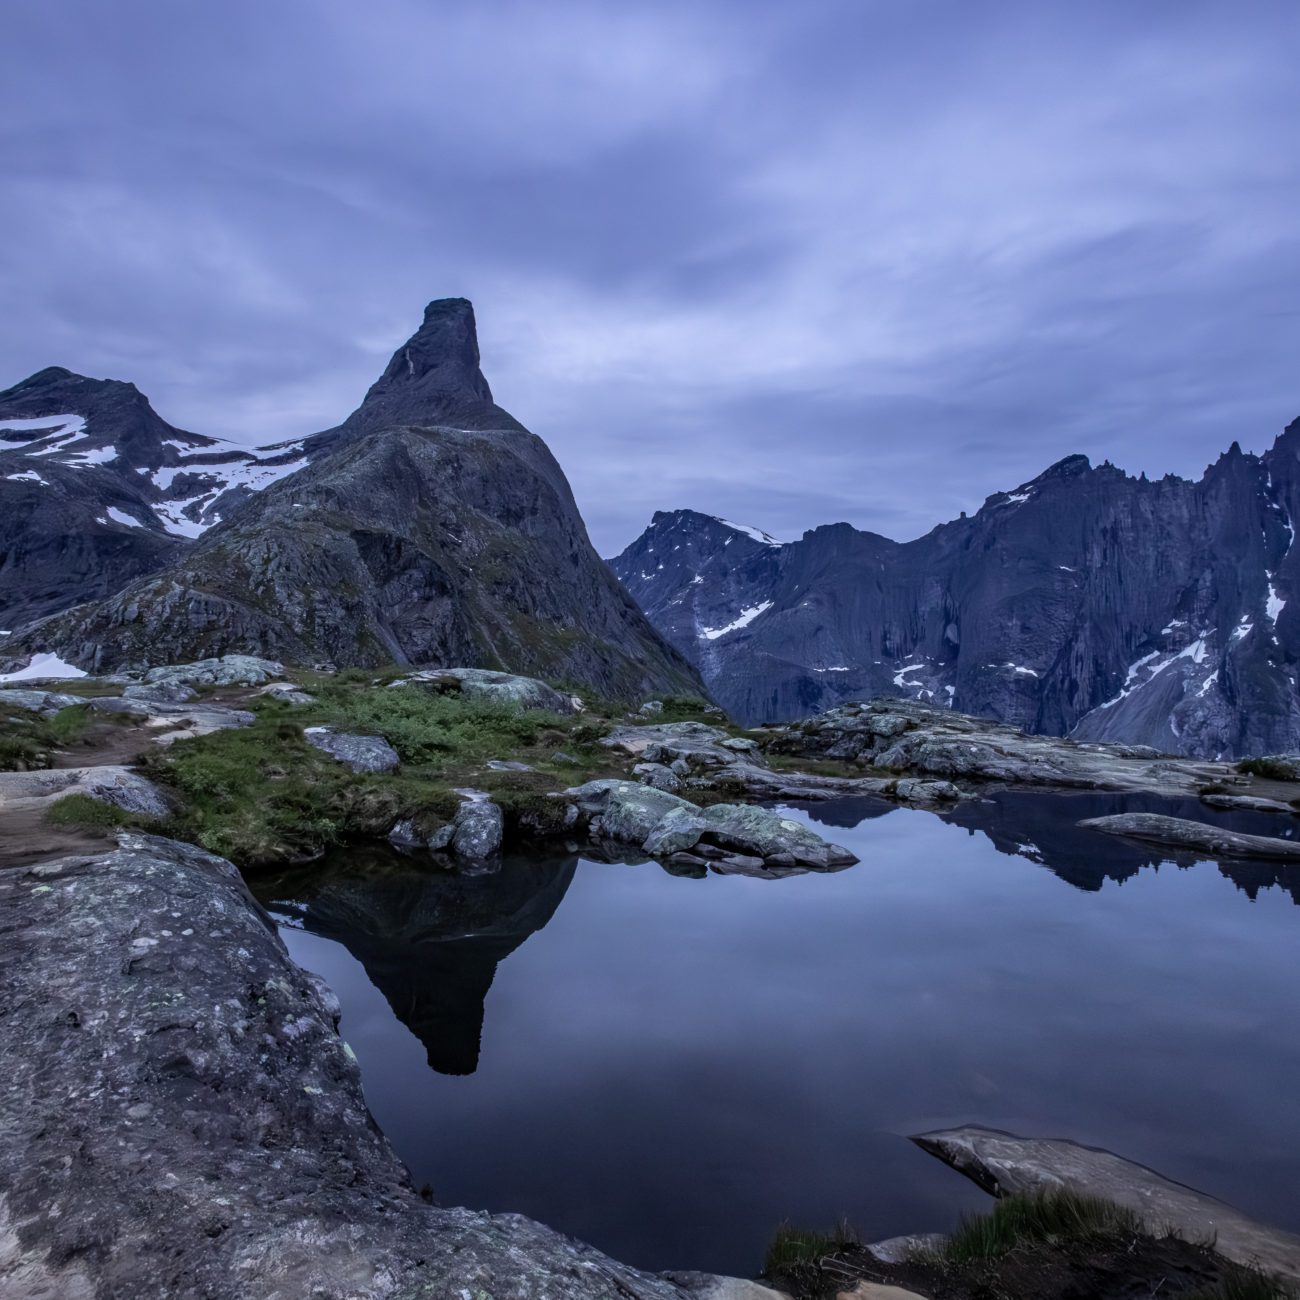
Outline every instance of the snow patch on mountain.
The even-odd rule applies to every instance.
[[[10,419],[0,419],[0,441],[27,441],[27,439],[17,439],[5,436],[9,432],[22,434],[43,431],[33,442],[56,436],[69,436],[84,432],[86,424],[85,417],[73,414],[66,414],[32,418]]]
[[[113,521],[131,527],[141,528],[145,526],[139,519],[110,505],[106,510],[107,518]],[[101,518],[101,522],[107,522]]]
[[[763,531],[748,525],[740,524],[715,516],[716,521],[724,526],[744,535],[761,544],[771,546],[779,547],[785,544]]]
[[[30,680],[49,679],[66,679],[83,678],[87,676],[86,672],[62,660],[58,655],[51,653],[38,653],[33,656],[28,664],[23,668],[7,674],[0,674],[0,683]]]
[[[700,628],[700,636],[709,640],[713,640],[748,626],[756,618],[772,606],[773,602],[768,600],[758,605],[744,609],[736,619],[727,625],[717,628]]]

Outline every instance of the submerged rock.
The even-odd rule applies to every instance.
[[[1208,853],[1213,856],[1300,861],[1300,843],[1283,838],[1239,833],[1193,820],[1148,813],[1125,813],[1082,820],[1079,826],[1115,835],[1121,835],[1154,843]]]
[[[394,748],[382,737],[358,735],[339,732],[323,725],[305,728],[304,736],[309,744],[349,767],[355,773],[384,773],[397,769],[401,759]]]
[[[284,666],[279,662],[251,655],[230,654],[182,664],[161,666],[149,669],[144,676],[145,683],[179,683],[192,685],[239,686],[259,685],[283,676]]]
[[[320,983],[292,963],[273,928],[231,864],[196,848],[147,836],[123,835],[117,849],[0,873],[5,942],[0,947],[0,1001],[7,1009],[0,1041],[0,1174],[5,1222],[17,1224],[0,1255],[0,1292],[17,1296],[199,1296],[231,1300],[256,1294],[362,1300],[399,1296],[459,1297],[463,1290],[515,1300],[683,1299],[683,1287],[626,1266],[520,1215],[499,1215],[426,1205],[365,1107],[356,1060],[336,1033],[337,1011],[322,995]]]

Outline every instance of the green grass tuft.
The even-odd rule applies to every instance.
[[[940,1251],[940,1257],[950,1265],[997,1258],[1025,1242],[1085,1241],[1138,1235],[1142,1230],[1139,1219],[1132,1211],[1100,1198],[1063,1190],[1047,1193],[1012,1196],[998,1201],[988,1213],[965,1217]]]
[[[138,823],[140,819],[133,818],[122,809],[80,793],[74,793],[59,799],[51,804],[44,813],[44,820],[50,825],[60,827],[73,827],[91,830],[110,830]]]
[[[768,1277],[786,1276],[801,1269],[816,1265],[825,1258],[838,1254],[859,1244],[859,1238],[847,1220],[842,1219],[827,1233],[795,1227],[787,1222],[779,1225],[766,1252],[763,1269],[764,1275]]]

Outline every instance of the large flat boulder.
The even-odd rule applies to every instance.
[[[701,809],[674,809],[662,819],[643,843],[644,850],[655,857],[695,851],[703,843],[772,865],[828,870],[857,863],[857,857],[848,850],[826,841],[803,825],[771,809],[749,805],[719,804]]]
[[[481,669],[457,667],[421,670],[392,683],[392,686],[419,685],[439,692],[486,700],[528,710],[539,710],[568,715],[579,712],[583,705],[577,697],[560,691],[537,679],[520,675]]]
[[[313,726],[305,729],[304,736],[308,744],[325,753],[358,774],[385,773],[396,769],[400,764],[400,758],[396,750],[382,737],[346,733],[327,726]]]
[[[0,690],[0,708],[6,707],[45,714],[54,714],[66,707],[84,703],[84,698],[80,696],[40,689],[7,688]]]
[[[281,678],[285,668],[279,662],[251,655],[229,654],[187,663],[154,667],[145,672],[144,681],[149,684],[176,684],[222,686],[256,686]]]
[[[356,1061],[336,1032],[338,1005],[320,983],[292,963],[271,924],[230,864],[196,848],[147,836],[125,835],[118,849],[0,873],[0,1006],[0,1225],[0,1296],[11,1297],[203,1296],[210,1300],[271,1296],[359,1300],[489,1296],[502,1300],[683,1300],[685,1287],[641,1273],[520,1215],[498,1215],[426,1205],[365,1107]]]
[[[772,730],[769,751],[808,758],[825,758],[856,763],[911,777],[1002,783],[1012,785],[1189,795],[1210,784],[1236,783],[1243,779],[1232,764],[1171,757],[1144,746],[1098,743],[1084,744],[1065,738],[1027,734],[1011,724],[966,715],[914,701],[880,699],[844,704],[799,723]]]
[[[1249,1219],[1228,1205],[1108,1151],[1088,1147],[1064,1140],[1023,1138],[989,1129],[967,1127],[921,1134],[912,1138],[921,1148],[939,1157],[996,1196],[1066,1189],[1103,1198],[1134,1210],[1153,1234],[1172,1228],[1192,1242],[1211,1242],[1220,1255],[1239,1264],[1259,1268],[1292,1281],[1300,1281],[1300,1237]]]
[[[136,815],[160,819],[170,816],[171,808],[162,790],[150,780],[127,766],[117,765],[100,765],[89,767],[51,769],[21,772],[0,772],[0,812],[47,808],[59,800],[74,794],[80,794]]]
[[[615,779],[597,779],[566,791],[563,797],[586,818],[593,836],[639,847],[647,855],[662,858],[701,853],[720,870],[769,866],[826,870],[853,864],[859,859],[846,849],[830,843],[797,822],[767,808],[736,804],[718,804],[704,809],[675,794],[640,782]]]

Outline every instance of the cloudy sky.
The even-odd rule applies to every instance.
[[[1258,451],[1300,410],[1300,8],[1294,0],[1025,0],[754,0],[594,4],[347,0],[8,0],[0,110],[0,387],[48,364],[135,381],[173,424],[246,442],[265,442],[331,425],[351,409],[434,297],[464,295],[476,302],[485,370],[500,402],[548,441],[569,474],[597,545],[608,555],[630,541],[657,508],[688,506],[755,523],[783,537],[837,519],[906,539],[1079,450],[1137,472],[1197,474],[1233,438]]]

